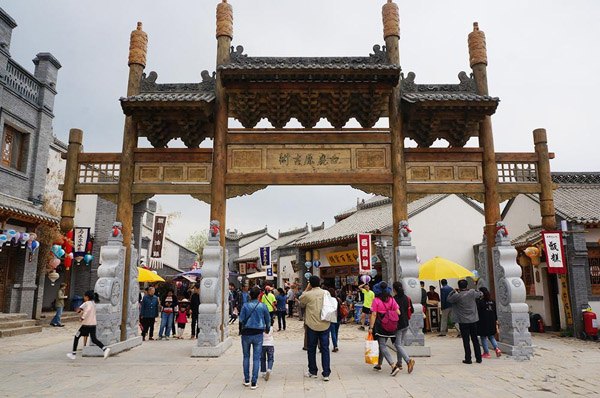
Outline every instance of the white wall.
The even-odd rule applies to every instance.
[[[508,211],[503,221],[506,225],[511,238],[514,238],[530,230],[528,224],[533,225],[541,225],[541,216],[539,204],[530,198],[524,195],[518,195]]]
[[[90,227],[92,233],[95,233],[95,225],[97,205],[98,198],[97,195],[78,195],[77,197],[75,214],[74,221],[76,227]]]
[[[239,257],[242,257],[256,249],[258,249],[262,247],[268,246],[268,243],[272,242],[274,239],[267,235],[266,235],[262,237],[246,245],[247,246],[240,247],[239,252]]]
[[[590,301],[589,304],[591,307],[593,312],[597,314],[597,317],[599,313],[600,315],[600,301]]]
[[[47,167],[49,171],[46,176],[46,183],[45,187],[44,198],[46,201],[47,207],[52,208],[55,215],[60,214],[62,202],[62,191],[58,190],[58,185],[63,183],[66,163],[66,160],[61,159],[61,152],[56,151],[52,146],[50,148]]]

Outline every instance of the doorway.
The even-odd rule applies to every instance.
[[[16,273],[16,267],[14,263],[16,257],[16,253],[17,248],[13,247],[5,247],[0,253],[0,312],[9,312],[6,306],[10,303],[6,298],[10,291],[10,287],[14,284]]]

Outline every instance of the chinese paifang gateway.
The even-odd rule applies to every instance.
[[[81,153],[82,130],[71,130],[64,189],[61,227],[65,232],[73,229],[74,201],[77,194],[97,194],[118,203],[117,220],[123,223],[123,243],[130,258],[132,205],[156,194],[188,194],[211,205],[211,220],[216,220],[225,232],[226,199],[252,193],[269,185],[347,185],[391,198],[395,257],[390,266],[393,280],[402,275],[407,292],[417,302],[419,293],[413,282],[418,275],[415,252],[401,251],[410,247],[410,235],[399,247],[398,232],[400,221],[408,219],[408,202],[430,194],[465,194],[485,205],[488,283],[493,293],[497,282],[519,299],[522,288],[494,274],[492,257],[496,236],[495,222],[500,221],[499,202],[522,193],[539,194],[543,228],[552,230],[555,226],[548,148],[545,129],[534,130],[535,153],[495,153],[491,118],[500,100],[489,95],[487,81],[487,54],[484,34],[475,23],[468,39],[469,58],[472,74],[460,72],[456,84],[418,84],[415,73],[401,74],[399,43],[399,9],[391,0],[382,5],[384,43],[357,57],[251,57],[240,44],[233,47],[233,7],[225,0],[217,6],[217,58],[216,73],[203,72],[201,83],[159,83],[156,71],[145,75],[147,37],[140,22],[131,35],[127,96],[120,99],[125,118],[122,153]],[[208,269],[215,270],[214,284],[207,290],[217,289],[214,316],[205,333],[219,332],[219,339],[210,338],[211,344],[223,344],[227,339],[223,319],[227,304],[223,294],[226,281],[222,250],[225,245],[225,234],[221,234],[219,244],[221,254],[216,252]],[[520,325],[527,314],[510,312],[500,338],[513,347],[518,335],[529,348],[528,332],[514,329],[515,321]],[[181,138],[187,149],[168,149],[168,142]],[[139,137],[146,137],[155,148],[142,149],[137,146]],[[333,127],[329,129],[314,128],[321,118],[326,118]],[[197,148],[206,137],[214,139],[212,149]],[[292,118],[298,119],[303,129],[285,128]],[[432,148],[433,141],[446,139],[449,148]],[[230,129],[228,119],[236,118],[245,128]],[[404,149],[404,142],[407,137],[417,142],[418,148]],[[373,128],[381,118],[389,118],[389,128]],[[479,137],[479,147],[464,147],[470,137]],[[264,117],[274,128],[257,129],[256,125]],[[360,128],[345,128],[351,118],[360,124]],[[506,303],[508,308],[522,308],[516,303]]]

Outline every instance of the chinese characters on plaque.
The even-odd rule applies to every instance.
[[[321,166],[336,165],[340,162],[340,158],[337,154],[315,153],[312,152],[303,154],[286,152],[281,152],[279,155],[279,166],[288,166],[292,165],[297,166]]]
[[[359,273],[362,275],[366,274],[369,275],[372,268],[371,259],[371,234],[357,234],[358,244],[358,251]]]
[[[547,264],[549,273],[563,274],[566,273],[564,250],[562,239],[562,232],[558,231],[546,231],[542,233],[545,248]]]
[[[355,265],[358,263],[358,254],[357,250],[353,250],[349,251],[344,251],[340,252],[326,253],[325,255],[330,266]]]
[[[74,258],[79,259],[83,258],[86,253],[87,244],[90,236],[90,227],[74,227],[74,243],[73,252]]]
[[[159,260],[162,258],[163,250],[164,240],[166,233],[167,220],[167,216],[155,215],[154,218],[154,227],[152,232],[152,236],[150,256],[151,259],[150,264],[150,268],[157,268],[162,267],[162,262]]]
[[[270,247],[261,247],[260,250],[260,256],[261,264],[266,274],[266,280],[272,280],[274,279],[272,262],[271,261],[271,252]]]

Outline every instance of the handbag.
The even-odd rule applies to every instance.
[[[323,303],[321,311],[321,320],[326,321],[333,322],[337,322],[337,311],[338,301],[334,298],[326,291],[323,297]]]
[[[378,364],[379,356],[379,347],[378,342],[373,339],[373,334],[369,333],[365,341],[365,363],[370,364]]]
[[[240,319],[239,326],[239,332],[241,336],[242,330],[243,332],[245,322],[242,322]],[[257,302],[257,303],[248,316],[249,317],[245,320],[249,319],[252,314],[256,309],[260,303],[261,302]]]

